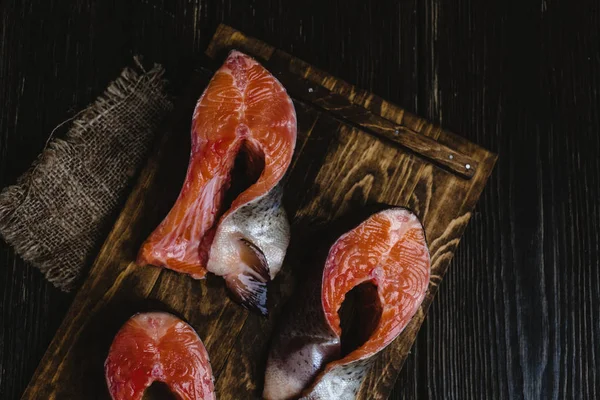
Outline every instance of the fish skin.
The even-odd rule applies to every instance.
[[[314,381],[314,385],[304,392],[300,400],[314,400],[337,399],[346,400],[355,399],[365,377],[369,371],[374,361],[374,356],[369,358],[356,360],[349,363],[335,365],[330,368],[329,367]]]
[[[429,281],[430,258],[423,228],[414,214],[407,209],[396,207],[374,214],[358,226],[340,237],[330,249],[320,280],[312,277],[307,284],[311,289],[301,291],[302,297],[295,299],[286,315],[282,319],[272,343],[267,364],[263,396],[269,400],[297,399],[316,400],[340,399],[345,400],[354,399],[377,354],[390,344],[404,329],[413,317],[425,296]],[[345,296],[354,286],[370,281],[376,285],[382,314],[368,341],[341,358],[341,331],[338,312]],[[379,225],[388,227],[385,245],[377,237],[377,229]],[[338,260],[348,261],[350,267]],[[409,287],[402,284],[410,281]],[[367,242],[366,248],[359,247]]]
[[[272,337],[272,342],[267,364],[263,396],[266,400],[297,399],[304,389],[314,380],[322,366],[339,357],[341,350],[341,342],[339,338],[326,322],[320,300],[321,293],[318,279],[310,279],[298,293],[302,293],[302,297],[296,299],[285,310],[276,332]]]
[[[293,104],[280,82],[255,60],[241,52],[233,50],[214,76],[197,103],[192,120],[192,150],[186,178],[178,199],[167,216],[143,244],[138,255],[137,264],[162,266],[201,280],[207,271],[224,277],[233,299],[250,309],[267,315],[267,284],[279,271],[290,240],[289,225],[286,214],[281,204],[283,178],[290,164],[296,141],[296,116]],[[230,174],[234,166],[235,154],[245,151],[249,174],[260,172],[259,179],[236,197],[227,211],[223,209],[225,193],[231,184]]]
[[[175,316],[164,312],[149,312],[134,315],[127,321],[115,336],[105,363],[105,378],[112,400],[141,400],[146,389],[155,381],[164,382],[180,399],[195,400],[215,400],[213,376],[209,358],[203,343],[193,328]]]
[[[290,227],[286,213],[282,205],[283,185],[281,181],[275,188],[262,197],[256,199],[240,207],[225,217],[219,225],[216,231],[207,267],[208,271],[224,277],[229,288],[240,304],[265,316],[268,314],[266,291],[266,286],[277,274],[281,268],[290,239]],[[259,253],[256,258],[260,265],[256,267],[249,266],[240,255],[240,249],[246,250],[247,246]],[[240,279],[248,279],[250,284],[240,284]],[[251,291],[246,289],[252,287]]]

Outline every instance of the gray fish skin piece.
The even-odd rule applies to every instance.
[[[327,323],[321,305],[319,284],[310,283],[299,293],[303,293],[290,306],[285,309],[280,326],[282,329],[274,335],[267,363],[263,396],[267,400],[297,399],[305,388],[313,381],[320,371],[328,362],[339,358],[341,349],[340,339],[331,329]]]
[[[263,315],[267,315],[267,283],[274,278],[281,269],[290,239],[290,227],[286,213],[282,205],[283,185],[283,179],[270,191],[263,196],[243,205],[229,215],[219,224],[211,247],[207,270],[217,275],[223,276],[234,299],[247,308],[259,312]]]

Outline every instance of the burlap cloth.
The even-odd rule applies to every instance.
[[[5,188],[0,194],[0,233],[6,242],[13,246],[22,258],[39,268],[50,282],[64,291],[69,291],[75,287],[81,274],[91,262],[104,239],[131,186],[132,180],[145,160],[159,126],[172,107],[163,76],[163,68],[157,64],[147,72],[135,58],[135,67],[123,69],[121,74],[94,103],[76,115],[66,135],[51,140],[32,167],[19,179],[16,185]]]

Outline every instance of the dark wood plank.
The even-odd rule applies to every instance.
[[[33,0],[27,3],[0,1],[0,187],[12,183],[34,159],[54,127],[91,101],[137,51],[168,66],[173,82],[187,82],[194,54],[204,51],[219,22],[224,21],[340,77],[460,133],[469,140],[499,152],[502,157],[474,214],[392,394],[393,399],[478,399],[599,398],[600,361],[597,350],[600,342],[599,310],[598,219],[600,132],[598,27],[600,16],[596,1],[512,0],[503,2],[416,0],[370,2],[349,0],[306,2],[203,0],[184,1],[134,0],[66,3],[53,0]],[[15,399],[20,396],[73,298],[51,288],[36,270],[24,264],[4,243],[0,243],[0,320],[0,398]]]
[[[18,176],[25,171],[44,146],[51,131],[61,122],[72,116],[99,95],[110,80],[116,78],[120,70],[132,58],[127,47],[114,47],[113,43],[122,43],[121,31],[125,4],[111,4],[98,8],[92,1],[72,8],[50,1],[29,4],[0,2],[0,188],[14,183]],[[37,270],[24,262],[0,238],[0,319],[2,323],[0,330],[0,399],[16,399],[20,397],[73,299],[73,295],[64,294],[50,285]]]
[[[336,93],[319,84],[313,84],[308,80],[294,74],[281,73],[277,76],[291,95],[321,108],[335,117],[366,132],[380,136],[400,145],[431,162],[436,163],[465,178],[470,179],[477,173],[477,162],[473,158],[459,152],[433,139],[383,117],[379,114],[351,101],[348,96]],[[288,71],[294,63],[291,56],[280,51],[275,51],[270,58],[268,64],[279,70]],[[312,76],[311,72],[306,76]]]

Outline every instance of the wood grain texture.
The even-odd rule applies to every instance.
[[[380,354],[359,394],[360,399],[384,399],[388,397],[471,215],[472,210],[495,163],[496,156],[390,104],[385,107],[391,121],[381,116],[382,100],[377,110],[371,102],[370,108],[340,117],[337,106],[351,103],[343,91],[358,92],[349,85],[321,72],[313,77],[309,66],[304,73],[308,81],[296,83],[289,92],[295,102],[299,127],[297,145],[285,190],[288,198],[308,194],[295,208],[287,206],[292,218],[294,242],[284,264],[285,272],[270,287],[270,318],[262,319],[229,300],[223,282],[215,276],[201,282],[161,268],[136,266],[133,260],[141,242],[167,211],[184,173],[181,163],[189,149],[183,132],[188,132],[193,106],[210,74],[200,70],[189,90],[148,164],[53,341],[49,347],[22,399],[106,398],[102,368],[107,348],[120,325],[139,308],[156,308],[180,315],[197,330],[209,353],[219,396],[225,398],[260,398],[270,334],[285,301],[293,294],[294,283],[308,266],[297,267],[306,246],[313,247],[319,230],[338,221],[348,220],[370,205],[383,204],[407,206],[415,211],[424,225],[432,260],[431,284],[423,304],[402,335]],[[474,166],[471,176],[443,169],[431,162],[436,154],[411,146],[409,151],[389,141],[379,139],[380,133],[372,127],[391,124],[427,139],[428,149],[438,147],[436,140],[445,134],[448,151],[470,160]],[[250,55],[263,58],[268,64],[280,54],[262,42],[222,25],[217,30],[207,52],[220,63],[232,48],[241,48]],[[271,72],[285,81],[294,81],[290,67],[301,63],[285,55],[286,62],[272,65]],[[302,94],[311,89],[316,93],[325,92],[312,83],[320,80],[339,93],[337,101],[331,94],[306,99]],[[372,114],[367,123],[363,117]]]
[[[349,0],[291,2],[240,0],[139,0],[68,2],[56,0],[33,0],[23,4],[11,0],[0,2],[0,187],[10,184],[24,171],[44,145],[51,129],[89,103],[137,52],[166,65],[176,88],[188,81],[194,55],[204,51],[219,22],[225,22],[418,114],[445,125],[472,141],[500,153],[501,158],[463,236],[460,245],[397,382],[392,399],[591,399],[600,397],[600,322],[599,207],[600,185],[600,98],[599,9],[596,1],[526,0],[487,2],[472,0],[414,0],[370,2]],[[23,263],[6,245],[0,242],[0,365],[0,399],[19,399],[73,298],[54,290],[35,269]]]

